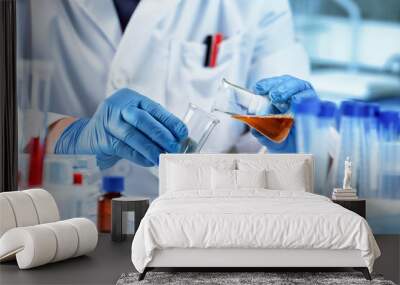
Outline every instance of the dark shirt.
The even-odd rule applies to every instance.
[[[129,20],[137,6],[140,0],[114,0],[114,4],[118,15],[121,28],[124,33],[125,29],[129,21]]]

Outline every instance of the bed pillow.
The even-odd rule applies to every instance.
[[[190,159],[190,156],[186,156],[183,160],[169,161],[165,166],[166,169],[165,186],[166,191],[205,190],[211,190],[211,168],[219,169],[232,170],[236,168],[236,160],[215,159],[211,158],[202,160]]]
[[[263,160],[253,160],[241,159],[237,161],[238,169],[241,170],[255,170],[266,169],[266,174],[267,188],[273,190],[303,191],[307,191],[311,182],[313,181],[310,181],[309,166],[307,162],[303,160],[299,160],[276,158],[277,159]]]
[[[236,188],[236,170],[217,169],[213,168],[212,167],[211,174],[211,188],[214,190],[235,190]]]
[[[237,187],[238,189],[243,188],[267,188],[267,173],[265,169],[260,170],[256,171],[250,170],[236,170],[236,177]]]
[[[167,188],[168,191],[174,191],[197,190],[211,189],[211,167],[203,166],[195,165],[197,166],[187,166],[182,164],[170,163],[168,167]]]
[[[242,170],[228,170],[214,169],[214,167],[211,171],[211,178],[212,184],[211,186],[213,190],[239,190],[243,188],[267,188],[267,179],[265,170],[252,171]]]
[[[267,171],[268,189],[275,190],[299,191],[306,192],[307,179],[306,178],[304,165],[290,170],[289,172],[284,172],[276,169]]]

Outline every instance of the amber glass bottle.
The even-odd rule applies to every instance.
[[[103,178],[102,185],[103,195],[100,196],[98,200],[98,213],[97,220],[98,228],[99,232],[106,233],[111,232],[111,211],[112,213],[111,205],[111,201],[113,198],[117,198],[122,196],[121,192],[123,192],[124,188],[124,178],[120,176],[105,176]]]

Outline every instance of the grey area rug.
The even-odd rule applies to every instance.
[[[144,280],[138,282],[138,273],[134,273],[122,274],[116,285],[126,285],[141,284],[139,285],[154,284],[160,285],[167,284],[177,285],[192,284],[211,284],[216,285],[220,284],[224,285],[239,284],[282,284],[287,285],[296,284],[311,284],[344,285],[357,284],[396,285],[392,281],[384,280],[382,276],[372,275],[373,281],[366,280],[360,272],[317,272],[319,273],[306,272],[227,272],[148,272]]]

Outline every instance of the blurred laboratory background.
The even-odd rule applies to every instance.
[[[310,79],[319,94],[322,98],[337,101],[345,99],[355,99],[365,101],[373,101],[377,102],[386,109],[400,110],[400,1],[394,0],[379,1],[371,0],[290,0],[295,18],[295,26],[298,37],[306,48],[312,62],[312,75]]]
[[[396,0],[377,1],[373,0],[291,0],[297,36],[305,47],[310,57],[312,70],[310,80],[322,100],[328,100],[337,104],[336,125],[339,137],[326,135],[325,144],[337,143],[337,161],[342,161],[348,155],[353,157],[353,168],[358,169],[352,183],[358,188],[358,196],[367,200],[367,219],[375,233],[387,234],[400,232],[400,162],[399,127],[400,95],[400,1]],[[343,165],[337,165],[333,167],[335,174],[323,172],[323,175],[332,175],[331,179],[317,179],[316,183],[322,193],[325,184],[329,193],[334,185],[339,186],[343,175]],[[323,164],[327,156],[321,156],[324,147],[309,145],[316,157],[317,163]],[[316,116],[320,126],[322,121],[329,122],[326,109]],[[321,140],[322,131],[313,141]],[[301,115],[297,125],[301,125]],[[344,122],[340,128],[340,122]]]
[[[340,186],[343,174],[343,161],[350,155],[355,171],[353,186],[357,188],[359,197],[367,200],[367,218],[375,234],[400,234],[400,228],[400,159],[400,0],[291,0],[297,37],[304,44],[311,61],[311,74],[309,79],[323,102],[312,102],[307,106],[299,106],[295,119],[298,134],[297,151],[314,153],[320,174],[316,181],[317,193],[330,196],[333,188]],[[158,193],[156,188],[137,180],[134,188],[127,181],[133,168],[132,164],[119,162],[112,171],[101,171],[97,168],[95,156],[45,155],[45,141],[49,119],[48,109],[52,71],[56,63],[35,58],[31,53],[31,38],[47,35],[42,32],[38,33],[35,23],[39,18],[31,19],[27,7],[35,1],[21,0],[17,2],[18,17],[17,30],[17,78],[19,137],[19,185],[21,189],[40,186],[51,192],[58,202],[63,219],[79,216],[85,216],[95,221],[98,215],[96,200],[104,193],[144,195],[154,199]],[[141,180],[157,185],[157,176],[148,171],[140,170]],[[310,129],[314,130],[306,142],[301,140],[302,129],[309,133]],[[38,40],[51,43],[47,37]],[[119,181],[115,185],[108,181]]]

